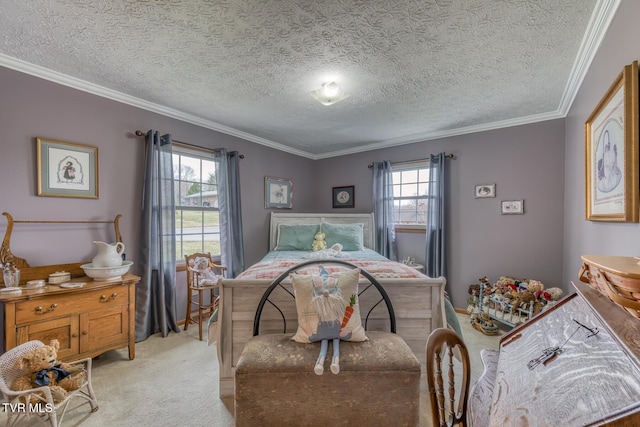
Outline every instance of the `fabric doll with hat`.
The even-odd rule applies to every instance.
[[[328,341],[332,339],[333,351],[330,368],[332,373],[339,374],[339,349],[341,324],[345,313],[345,308],[340,289],[337,284],[338,279],[329,275],[326,270],[322,268],[319,276],[313,277],[313,283],[314,287],[313,292],[312,303],[317,310],[319,322],[316,332],[309,337],[311,342],[321,341],[321,350],[313,371],[318,375],[322,375],[324,371],[324,363],[328,348]]]
[[[333,354],[330,360],[330,368],[332,373],[336,374],[340,373],[339,357],[341,340],[359,342],[368,340],[361,322],[358,300],[358,283],[360,275],[360,269],[354,269],[333,274],[329,274],[325,268],[321,266],[319,275],[310,275],[295,273],[290,275],[295,292],[296,306],[298,314],[298,324],[297,333],[290,339],[305,344],[320,342],[320,352],[313,371],[318,375],[322,375],[324,371],[324,362],[327,356],[328,345],[331,340],[333,347]]]

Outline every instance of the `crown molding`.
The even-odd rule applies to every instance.
[[[399,138],[395,138],[350,149],[339,150],[332,152],[314,156],[315,160],[346,155],[409,144],[444,138],[488,131],[511,127],[564,118],[565,116],[558,112],[553,112],[534,115],[479,125],[434,132],[421,133]]]
[[[596,6],[589,22],[575,61],[571,71],[567,85],[559,106],[559,111],[566,117],[574,101],[591,64],[602,42],[620,4],[622,0],[598,0]]]
[[[142,109],[222,133],[292,154],[308,158],[311,154],[288,146],[208,120],[170,108],[144,100],[76,78],[36,65],[5,55],[0,53],[0,65],[5,67],[75,89]]]

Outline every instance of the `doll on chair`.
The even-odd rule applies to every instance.
[[[220,278],[221,277],[215,274],[210,265],[210,260],[205,257],[197,257],[194,261],[194,267],[198,273],[198,282],[196,285],[200,287],[203,286],[215,286]]]

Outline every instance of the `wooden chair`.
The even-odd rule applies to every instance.
[[[214,263],[210,253],[195,253],[190,255],[185,255],[187,279],[187,301],[186,316],[184,326],[185,332],[188,328],[189,324],[198,324],[199,328],[199,339],[202,340],[202,326],[205,313],[207,313],[207,318],[213,314],[219,303],[219,297],[215,295],[215,290],[219,288],[219,279],[223,277],[227,267],[225,267]],[[194,321],[195,313],[192,314],[192,306],[197,306],[197,320]],[[205,293],[209,292],[209,300],[205,303]],[[206,267],[198,264],[206,260]],[[197,300],[193,300],[194,293],[198,294]],[[214,274],[217,278],[209,277]]]
[[[25,354],[44,345],[41,341],[32,340],[12,348],[0,356],[0,392],[4,401],[8,404],[4,411],[8,413],[7,427],[23,425],[22,419],[29,417],[36,417],[44,424],[53,427],[59,427],[70,402],[75,397],[80,397],[86,400],[83,404],[72,406],[72,410],[86,403],[90,404],[91,413],[98,410],[98,403],[91,384],[91,378],[92,358],[86,358],[68,363],[75,365],[82,365],[86,372],[86,379],[79,389],[69,392],[64,400],[55,403],[49,386],[35,386],[30,390],[16,391],[11,388],[15,380],[26,372],[16,366],[19,359]],[[25,400],[29,401],[33,397],[39,402],[34,405],[24,404]]]
[[[469,389],[471,378],[469,353],[463,341],[453,330],[446,328],[439,328],[432,331],[428,339],[426,347],[426,370],[428,389],[430,400],[433,426],[467,426]],[[461,378],[460,372],[456,372],[455,365],[461,363],[462,367]],[[460,378],[460,384],[456,387],[455,378]],[[446,377],[442,374],[446,369]],[[445,387],[448,392],[445,396]],[[455,358],[457,363],[453,364]]]

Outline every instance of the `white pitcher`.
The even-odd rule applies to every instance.
[[[93,267],[117,267],[122,265],[122,254],[125,249],[125,245],[121,242],[110,244],[99,241],[92,242],[98,246],[98,253],[92,260]]]

